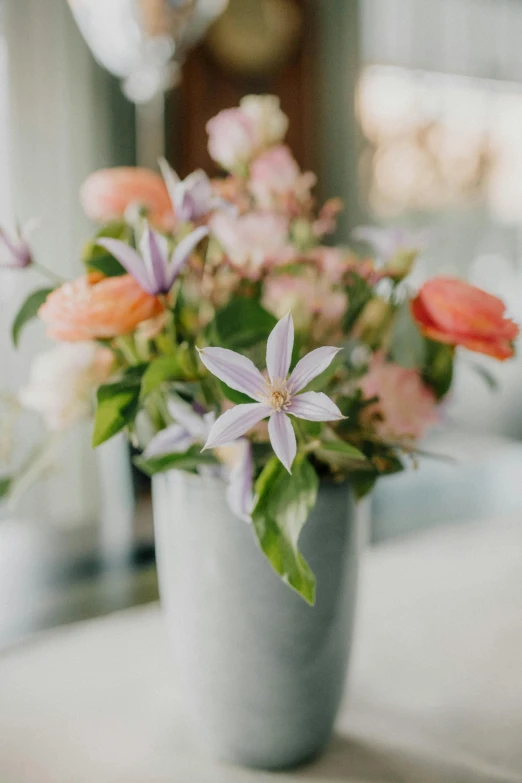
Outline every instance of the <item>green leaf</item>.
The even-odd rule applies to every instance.
[[[351,444],[340,440],[333,440],[322,443],[319,450],[348,457],[352,460],[361,461],[367,461],[365,454]]]
[[[223,382],[219,381],[220,386],[223,393],[226,398],[235,404],[251,403],[255,401],[252,398],[245,394],[231,388]]]
[[[95,417],[92,444],[95,448],[108,440],[134,421],[138,411],[140,394],[140,379],[137,374],[115,383],[100,386],[97,392],[97,407]]]
[[[252,516],[254,530],[260,546],[276,572],[312,606],[315,602],[315,577],[308,564],[299,551],[298,544],[299,535],[316,501],[319,481],[316,472],[304,455],[300,455],[294,460],[291,476],[276,457],[272,458],[261,473],[256,483],[256,501]]]
[[[395,322],[392,330],[390,348],[390,356],[393,361],[402,366],[409,369],[420,369],[425,365],[427,356],[426,343],[413,319],[411,315],[410,303],[409,300],[403,303],[398,310]]]
[[[7,496],[10,490],[12,482],[12,479],[8,477],[0,477],[0,500],[6,496]]]
[[[446,395],[450,388],[453,380],[454,356],[455,350],[453,346],[448,345],[436,342],[429,339],[425,339],[426,355],[426,360],[422,375],[424,380],[433,390],[437,398],[440,399]]]
[[[353,474],[350,478],[351,485],[357,500],[360,500],[372,491],[376,483],[378,477],[377,473],[367,473],[362,472]]]
[[[245,297],[235,297],[227,306],[216,314],[214,325],[220,345],[236,351],[250,347],[261,341],[266,340],[269,334],[277,322],[276,318],[262,307],[256,300]]]
[[[169,381],[183,380],[184,374],[177,359],[172,356],[163,356],[155,359],[149,364],[143,375],[141,385],[141,397],[142,399],[158,388],[163,383]]]
[[[127,273],[123,266],[104,248],[96,244],[97,239],[105,237],[118,239],[128,243],[131,237],[128,226],[123,222],[113,222],[102,227],[91,242],[86,245],[83,252],[83,261],[89,272],[98,271],[108,277],[125,275]]]
[[[351,283],[346,289],[349,305],[344,318],[343,327],[345,332],[350,332],[359,316],[366,305],[374,295],[372,287],[362,278],[355,274],[353,274]]]
[[[127,274],[126,271],[119,261],[109,254],[106,253],[90,260],[88,266],[88,271],[91,272],[98,271],[107,277],[120,276]]]
[[[26,299],[19,310],[12,325],[11,334],[14,346],[18,347],[21,332],[25,325],[31,320],[36,317],[39,309],[44,303],[49,295],[55,289],[51,288],[39,289],[31,293]]]
[[[215,457],[209,452],[201,452],[202,445],[194,445],[187,452],[181,453],[173,453],[147,459],[143,457],[138,457],[134,459],[134,464],[148,476],[152,476],[158,473],[173,469],[191,471],[202,465],[212,465],[217,464]]]

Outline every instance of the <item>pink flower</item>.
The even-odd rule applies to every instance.
[[[282,140],[288,127],[288,118],[280,109],[278,97],[269,95],[261,96],[252,95],[243,97],[238,107],[221,111],[206,124],[207,131],[209,135],[208,147],[210,156],[227,171],[241,170],[259,153]]]
[[[384,440],[393,440],[402,439],[415,440],[423,436],[427,429],[438,421],[435,395],[422,381],[418,372],[387,361],[381,351],[374,355],[368,372],[359,383],[364,399],[379,398],[378,402],[363,409],[361,420],[363,424],[373,429]]]
[[[317,265],[322,274],[328,278],[332,283],[340,283],[345,273],[353,269],[354,261],[354,257],[348,251],[335,247],[319,246],[313,250],[310,255],[312,259]]]
[[[259,142],[254,121],[239,108],[233,108],[221,111],[207,123],[206,128],[209,136],[208,147],[210,156],[227,171],[232,171],[248,164],[254,154]]]
[[[328,279],[311,271],[298,275],[277,275],[269,277],[265,283],[263,305],[281,319],[286,312],[292,312],[296,327],[300,331],[311,330],[311,336],[315,342],[321,342],[326,335],[331,339],[336,340],[341,337],[341,322],[347,306],[346,294],[334,288]]]
[[[210,224],[212,233],[219,242],[231,263],[240,274],[251,279],[258,279],[264,268],[268,265],[280,263],[291,260],[295,252],[289,243],[288,236],[289,226],[287,217],[270,212],[253,212],[238,217],[225,213],[215,213],[211,219]]]
[[[283,206],[292,197],[298,202],[307,202],[310,198],[310,191],[316,181],[315,175],[310,172],[303,174],[289,149],[286,145],[278,145],[267,150],[254,160],[251,166],[249,188],[261,208],[270,209],[283,200]]]
[[[313,227],[314,236],[320,238],[335,231],[337,224],[337,218],[344,208],[344,204],[342,199],[336,197],[328,200],[321,209],[317,220],[314,222]]]
[[[174,222],[174,215],[167,188],[161,176],[155,172],[146,168],[119,167],[97,171],[89,176],[81,188],[80,199],[86,215],[95,222],[108,222],[123,218],[128,209],[137,206],[145,208],[148,213],[148,218],[155,227],[164,230],[170,230]]]

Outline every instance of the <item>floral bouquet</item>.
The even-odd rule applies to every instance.
[[[438,407],[450,389],[457,345],[504,360],[513,356],[518,329],[498,299],[458,279],[435,277],[414,293],[407,280],[424,241],[421,237],[373,228],[359,228],[353,237],[368,248],[363,254],[325,244],[343,204],[332,198],[318,210],[313,194],[315,175],[301,170],[284,141],[288,121],[273,96],[247,96],[238,107],[221,112],[207,124],[210,154],[227,174],[212,181],[199,169],[183,180],[162,160],[162,176],[149,170],[123,168],[95,172],[82,187],[81,200],[87,215],[101,226],[82,252],[83,274],[73,281],[49,285],[30,294],[12,326],[15,345],[28,321],[37,316],[56,346],[38,356],[19,399],[23,406],[39,411],[50,431],[61,431],[83,416],[94,415],[93,446],[98,446],[124,429],[139,453],[134,462],[149,476],[172,469],[219,477],[224,482],[231,511],[250,524],[260,547],[281,577],[309,603],[315,602],[315,577],[298,549],[299,534],[315,502],[320,481],[350,482],[358,498],[369,492],[378,476],[403,470],[409,460],[415,460],[417,441],[437,419]],[[1,233],[4,264],[22,269],[36,264],[25,233],[12,237]],[[1,480],[4,493],[12,492],[20,478],[13,474]]]

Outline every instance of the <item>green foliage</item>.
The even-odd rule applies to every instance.
[[[105,237],[117,239],[128,243],[131,237],[129,227],[123,222],[113,222],[103,227],[85,247],[83,253],[83,261],[87,268],[87,272],[100,272],[107,277],[118,276],[127,274],[123,266],[105,249],[95,244],[99,238]]]
[[[123,379],[117,382],[100,386],[97,392],[97,406],[95,416],[92,443],[94,447],[101,445],[134,421],[139,409],[141,382],[141,376],[137,368],[131,368],[132,372],[128,373]]]
[[[8,495],[12,484],[12,479],[8,477],[0,477],[0,500]]]
[[[317,450],[317,455],[323,453],[332,457],[345,458],[351,461],[359,462],[363,461],[367,461],[365,454],[351,444],[341,440],[333,440],[331,441],[323,442]]]
[[[376,483],[378,476],[377,472],[367,472],[369,473],[360,472],[358,473],[354,473],[350,478],[351,485],[357,500],[360,500],[372,491]]]
[[[201,445],[194,445],[183,453],[175,453],[167,454],[147,459],[143,457],[138,457],[134,459],[134,464],[148,476],[152,476],[158,473],[174,469],[189,471],[195,471],[200,465],[213,465],[217,464],[215,457],[209,452],[201,452]]]
[[[223,347],[237,351],[241,351],[267,339],[271,331],[277,322],[275,317],[263,308],[256,300],[245,297],[235,297],[226,307],[217,313],[213,325],[216,333],[215,343]]]
[[[31,293],[26,299],[19,310],[12,325],[11,332],[12,340],[15,347],[18,347],[20,335],[23,329],[28,322],[37,316],[39,310],[46,300],[49,295],[55,289],[51,288],[39,289]]]
[[[441,399],[447,394],[451,386],[453,378],[454,358],[455,348],[452,346],[440,343],[425,338],[426,359],[422,374],[424,382],[432,388],[437,398]]]
[[[252,516],[254,530],[260,546],[276,572],[312,606],[315,602],[315,577],[309,566],[299,551],[298,544],[299,535],[316,501],[319,481],[316,472],[305,456],[299,455],[294,461],[291,476],[275,456],[271,459],[261,473],[256,483],[256,501]]]
[[[344,318],[343,327],[346,333],[350,332],[365,306],[374,296],[374,292],[371,286],[362,278],[353,273],[350,285],[345,289],[348,296],[348,307]]]
[[[184,372],[179,363],[178,359],[173,356],[162,356],[152,360],[143,374],[141,382],[141,398],[144,398],[156,390],[162,384],[169,381],[178,381],[184,379]]]
[[[426,343],[412,317],[409,300],[402,303],[398,310],[395,322],[392,330],[390,348],[390,358],[396,363],[408,369],[420,369],[425,366],[427,356]]]

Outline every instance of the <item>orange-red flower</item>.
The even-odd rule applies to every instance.
[[[91,340],[99,338],[111,338],[133,332],[138,325],[160,314],[164,308],[158,298],[145,292],[131,275],[107,278],[95,273],[65,284],[50,294],[38,313],[40,318],[47,326],[47,336],[57,340],[71,342]]]
[[[88,217],[97,222],[107,222],[122,218],[129,207],[135,205],[144,207],[148,212],[148,219],[156,227],[163,230],[171,230],[174,223],[173,209],[166,185],[160,175],[149,169],[137,167],[117,167],[97,171],[88,177],[81,189],[80,194],[81,203]]]
[[[505,306],[501,300],[459,279],[447,277],[438,277],[425,283],[411,305],[412,314],[424,335],[439,342],[466,347],[470,350],[489,355],[501,360],[512,357],[514,353],[513,343],[519,332],[519,327],[511,320],[505,317]]]

